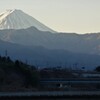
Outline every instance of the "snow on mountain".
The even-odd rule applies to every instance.
[[[48,31],[53,33],[56,31],[54,31],[41,23],[32,17],[20,10],[15,10],[17,9],[13,10],[6,10],[4,13],[0,14],[0,28],[1,30],[6,29],[24,29],[28,28],[32,26],[36,27],[38,30],[43,31]]]

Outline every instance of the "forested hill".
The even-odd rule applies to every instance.
[[[34,66],[30,66],[18,60],[15,61],[15,62],[10,59],[10,57],[1,57],[0,55],[0,91],[22,91],[33,90],[37,90],[38,82],[38,73]]]

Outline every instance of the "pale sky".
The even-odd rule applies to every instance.
[[[96,32],[100,32],[100,0],[1,0],[0,3],[0,13],[1,13],[7,9],[18,9],[22,10],[28,14],[32,16],[44,24],[56,31],[61,32],[70,32],[85,33]]]

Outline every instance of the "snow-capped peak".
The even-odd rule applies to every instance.
[[[15,9],[13,10],[7,9],[9,10],[7,10],[1,14],[0,15],[0,28],[1,30],[6,29],[25,29],[33,26],[40,30],[41,31],[49,31],[53,33],[54,32],[56,31],[54,31],[41,23],[34,18],[20,10]]]
[[[16,10],[17,9],[10,10],[12,9],[7,9],[6,11],[0,14],[0,20],[3,19]]]

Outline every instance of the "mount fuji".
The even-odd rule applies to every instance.
[[[15,10],[6,10],[4,13],[0,14],[0,28],[1,30],[6,29],[25,29],[33,26],[39,30],[42,31],[48,31],[53,33],[56,31],[54,31],[41,23],[34,18],[20,10],[13,9]]]

